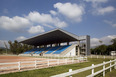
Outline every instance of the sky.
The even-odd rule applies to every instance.
[[[17,40],[19,41],[24,40],[30,37],[52,30],[56,28],[60,28],[77,35],[80,36],[86,35],[90,35],[91,39],[91,46],[96,46],[100,45],[99,39],[100,40],[104,42],[102,43],[107,45],[111,44],[110,40],[116,38],[116,0],[0,0],[0,47],[4,47],[4,42],[6,42],[10,40],[12,41]]]

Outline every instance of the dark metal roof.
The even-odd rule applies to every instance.
[[[37,46],[50,44],[59,43],[68,42],[73,41],[77,41],[79,37],[73,34],[61,29],[55,29],[50,31],[49,31],[39,35],[25,40],[20,42],[20,43],[24,43],[25,44]]]

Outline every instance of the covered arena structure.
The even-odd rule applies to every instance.
[[[90,36],[88,35],[82,36],[78,36],[76,35],[61,29],[56,29],[49,31],[33,37],[27,39],[20,42],[21,43],[30,45],[34,46],[35,49],[33,49],[30,51],[28,51],[24,53],[21,54],[24,55],[39,56],[77,56],[86,55],[86,56],[90,54]]]

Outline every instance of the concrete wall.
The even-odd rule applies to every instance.
[[[75,47],[70,51],[64,56],[76,56],[76,47]]]

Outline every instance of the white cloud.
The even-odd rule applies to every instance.
[[[7,30],[15,31],[20,30],[31,25],[31,24],[28,19],[22,17],[16,16],[12,18],[5,16],[1,16],[0,19],[0,27]]]
[[[53,26],[46,24],[42,24],[42,25],[50,28],[55,28]]]
[[[112,27],[116,27],[116,23],[115,23],[112,21],[104,20],[104,22],[112,26]]]
[[[84,0],[87,2],[98,3],[105,3],[109,0]]]
[[[29,15],[25,18],[27,18],[33,22],[44,23],[51,23],[53,20],[50,14],[43,14],[45,13],[40,14],[39,12],[33,11],[35,12],[30,12]]]
[[[104,14],[113,12],[115,9],[113,6],[107,6],[109,7],[102,8],[102,7],[97,9],[96,11],[97,13],[96,14],[100,15],[104,15]]]
[[[37,27],[35,28],[33,25],[33,27],[30,27],[34,24],[41,24],[39,25],[47,24],[43,26],[53,27],[51,26],[47,26],[49,25],[53,25],[55,27],[64,28],[62,27],[67,27],[67,23],[65,21],[61,21],[60,19],[56,17],[52,17],[51,14],[43,14],[45,13],[40,14],[39,12],[33,11],[35,12],[31,12],[27,15],[24,16],[26,17],[23,17],[15,16],[11,18],[7,16],[1,16],[0,19],[0,28],[16,32],[19,32],[26,31],[26,29],[31,28],[27,31],[30,33],[35,33],[44,32],[44,31],[43,27]],[[33,29],[39,28],[43,29],[39,31],[37,30],[32,32],[32,28]]]
[[[44,28],[42,26],[38,25],[39,26],[33,26],[27,31],[32,34],[45,32]]]
[[[23,36],[20,36],[16,38],[17,41],[21,41],[27,39],[27,38]]]
[[[107,0],[84,0],[87,2],[91,2],[92,4],[93,9],[94,8],[99,7],[101,3],[107,3],[109,1]]]
[[[80,22],[82,20],[82,16],[84,13],[84,7],[81,5],[74,4],[68,3],[59,3],[61,2],[54,4],[54,8],[57,8],[58,12],[62,14],[70,19],[74,20],[75,21]]]
[[[100,45],[99,40],[98,38],[92,38],[91,41],[91,47],[97,46]]]
[[[25,17],[33,22],[41,24],[47,24],[47,25],[51,24],[57,27],[58,27],[62,28],[67,26],[67,23],[63,21],[62,21],[58,18],[57,17],[53,17],[49,14],[43,14],[45,13],[40,14],[39,12],[33,11],[35,12],[30,12],[28,16]]]
[[[50,13],[53,15],[57,15],[57,12],[53,10],[50,10]]]
[[[92,38],[91,41],[91,47],[92,47],[96,46],[101,45],[99,41],[102,41],[102,44],[110,45],[111,43],[112,45],[111,40],[115,38],[116,38],[116,35],[110,35],[100,38]]]
[[[115,9],[113,6],[102,7],[103,2],[104,3],[107,3],[109,1],[107,0],[84,0],[87,2],[91,2],[92,4],[93,9],[92,10],[92,14],[97,15],[104,15],[104,14],[113,12]]]
[[[63,21],[59,21],[61,20],[59,18],[55,18],[54,22],[53,22],[56,27],[60,28],[67,27],[67,23]]]
[[[5,41],[6,44],[8,48],[9,46],[8,41],[6,40],[0,40],[0,47],[5,47],[6,48],[4,44]]]

